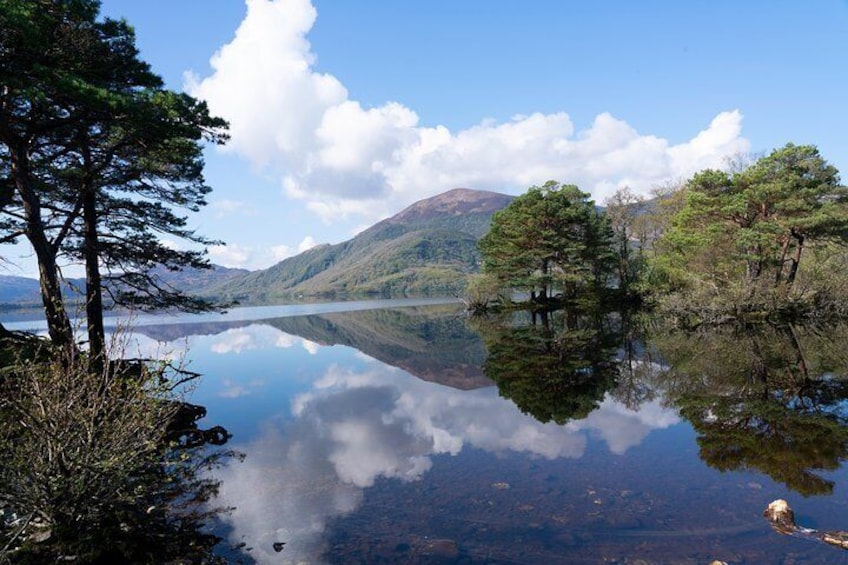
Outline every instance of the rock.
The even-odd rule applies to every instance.
[[[848,532],[842,531],[830,531],[828,532],[822,532],[821,537],[822,541],[831,545],[844,549],[848,549]]]
[[[793,533],[796,529],[794,513],[785,500],[781,499],[777,499],[769,504],[765,511],[764,510],[763,515],[769,521],[774,529],[780,533],[787,534]]]
[[[449,539],[424,539],[419,548],[419,553],[423,555],[448,558],[456,558],[459,554],[459,549],[456,541]]]
[[[28,532],[28,540],[32,543],[43,543],[49,540],[52,536],[52,528],[45,526],[37,526]]]
[[[823,542],[830,545],[844,549],[848,549],[848,532],[842,531],[822,531],[806,528],[797,527],[795,523],[794,513],[785,500],[779,499],[770,503],[763,514],[777,532],[782,534],[793,535]]]

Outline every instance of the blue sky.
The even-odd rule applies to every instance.
[[[427,2],[286,0],[102,0],[103,15],[126,18],[135,28],[142,55],[172,88],[207,99],[213,111],[231,121],[233,141],[225,148],[208,150],[206,176],[213,189],[209,206],[191,220],[202,234],[228,242],[228,246],[209,249],[212,261],[229,266],[264,268],[315,243],[337,243],[415,201],[460,186],[518,194],[530,186],[551,179],[577,184],[599,201],[624,184],[646,195],[653,186],[678,180],[702,168],[722,166],[728,156],[748,151],[761,154],[788,142],[817,144],[824,156],[848,176],[848,114],[844,100],[848,89],[848,0],[671,2],[665,1],[431,0]],[[32,271],[22,258],[21,271]]]

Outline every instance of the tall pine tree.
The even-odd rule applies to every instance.
[[[103,322],[104,290],[110,294],[111,303],[143,308],[170,307],[200,309],[211,306],[163,285],[153,273],[157,265],[171,270],[209,267],[201,250],[177,251],[161,243],[160,235],[180,238],[202,245],[211,242],[187,228],[187,220],[178,210],[197,211],[210,190],[203,178],[202,142],[225,142],[226,122],[210,115],[204,103],[163,88],[161,79],[139,57],[132,28],[122,21],[97,19],[98,1],[0,0],[0,53],[2,57],[0,112],[0,192],[6,241],[25,235],[39,261],[42,295],[51,339],[58,345],[71,344],[73,339],[59,283],[58,257],[63,257],[86,265],[86,312],[92,360],[102,359],[105,346]]]

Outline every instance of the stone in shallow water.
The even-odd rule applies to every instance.
[[[421,542],[419,549],[419,553],[423,555],[442,557],[456,557],[459,553],[458,545],[456,541],[449,539],[426,539]]]
[[[777,499],[769,504],[763,514],[772,525],[774,529],[781,533],[792,533],[796,529],[794,513],[785,500],[781,499]]]

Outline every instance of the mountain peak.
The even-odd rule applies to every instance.
[[[514,198],[505,194],[487,191],[474,190],[466,188],[455,188],[441,194],[416,202],[386,221],[393,223],[405,223],[425,221],[439,216],[481,213],[490,214],[503,208]]]
[[[274,300],[308,296],[365,296],[454,295],[465,287],[468,275],[479,270],[480,260],[477,242],[489,228],[492,214],[508,205],[514,197],[504,194],[459,188],[415,203],[396,215],[371,226],[351,239],[337,244],[320,246],[286,259],[265,270],[252,272],[214,289],[219,298],[241,300]]]

